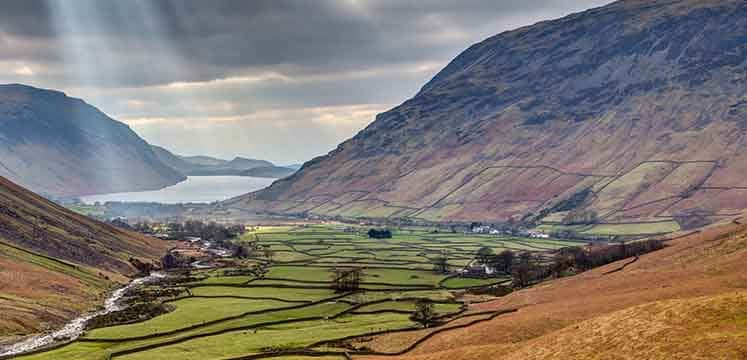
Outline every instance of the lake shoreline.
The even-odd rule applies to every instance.
[[[188,176],[186,180],[171,186],[156,190],[92,195],[79,197],[82,203],[92,205],[96,203],[117,202],[145,202],[165,204],[207,204],[228,199],[265,188],[272,184],[277,179],[273,178],[238,176]]]

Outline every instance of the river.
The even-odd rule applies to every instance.
[[[22,354],[48,347],[58,342],[74,340],[81,336],[85,329],[86,322],[94,317],[122,310],[126,307],[120,301],[126,294],[129,290],[140,285],[161,279],[167,276],[163,273],[155,272],[148,276],[135,279],[125,286],[116,290],[105,300],[103,309],[96,312],[85,314],[68,322],[65,326],[58,330],[51,333],[43,334],[31,337],[17,343],[4,347],[0,347],[0,357],[4,357]]]
[[[190,176],[186,180],[175,185],[158,190],[151,191],[131,192],[86,196],[80,199],[84,202],[90,204],[97,202],[104,203],[108,201],[121,202],[153,202],[167,204],[190,203],[207,203],[224,200],[258,190],[264,189],[277,179],[237,176]]]

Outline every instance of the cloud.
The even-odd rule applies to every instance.
[[[323,154],[361,129],[377,114],[391,107],[391,104],[358,104],[354,105],[265,110],[233,116],[203,117],[165,117],[123,118],[124,121],[150,142],[163,146],[185,155],[207,154],[223,158],[231,158],[239,154],[272,160],[282,164],[289,164]],[[174,135],[167,137],[160,136],[165,131]]]
[[[162,0],[101,1],[97,0],[6,0],[0,17],[0,76],[1,82],[22,82],[41,87],[54,88],[82,98],[118,119],[124,119],[150,141],[169,146],[178,152],[270,157],[295,163],[330,150],[373,120],[376,113],[407,99],[463,49],[499,32],[603,4],[608,0],[425,0],[413,1],[387,0],[326,0],[304,1],[282,0]]]
[[[28,66],[26,65],[22,65],[14,70],[14,73],[18,75],[25,76],[32,76],[34,75],[34,71]]]

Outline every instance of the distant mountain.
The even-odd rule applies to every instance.
[[[351,217],[398,218],[432,221],[483,221],[536,220],[547,224],[597,222],[616,224],[661,223],[668,229],[694,227],[747,209],[747,42],[747,2],[740,0],[629,0],[496,35],[467,49],[423,87],[415,97],[380,115],[365,129],[327,155],[308,162],[299,172],[261,191],[225,202],[227,206],[253,211]]]
[[[261,160],[250,159],[239,157],[237,157],[227,163],[227,165],[233,168],[240,169],[251,169],[263,167],[274,167],[275,165],[269,161]]]
[[[230,161],[206,156],[182,156],[174,154],[162,147],[156,146],[152,146],[154,152],[162,162],[174,169],[185,175],[192,176],[211,176],[224,175],[245,176],[278,178],[288,176],[295,172],[295,170],[283,167],[278,167],[268,161],[236,157]]]
[[[242,176],[260,177],[271,178],[284,178],[293,174],[298,170],[286,167],[270,166],[264,166],[250,169],[242,172]]]
[[[135,258],[145,262],[154,262],[172,246],[165,242],[98,222],[72,212],[0,177],[0,270],[0,311],[3,315],[0,319],[0,342],[7,336],[28,334],[44,330],[51,326],[57,326],[81,312],[90,310],[99,305],[102,298],[111,287],[126,280],[125,276],[134,275],[137,271],[128,259]]]
[[[151,190],[171,185],[183,180],[184,176],[163,164],[155,155],[147,143],[126,125],[112,119],[92,106],[79,99],[71,98],[60,92],[40,89],[22,85],[0,85],[0,175],[40,193],[58,196],[71,196],[128,191]]]
[[[283,167],[290,168],[290,169],[299,170],[304,165],[302,164],[292,164],[288,165],[284,165]]]

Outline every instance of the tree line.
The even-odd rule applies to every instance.
[[[497,277],[510,276],[512,280],[512,287],[517,288],[525,287],[549,278],[555,278],[582,272],[627,258],[637,257],[644,254],[664,248],[664,242],[656,239],[600,245],[591,245],[579,247],[567,247],[556,250],[550,258],[543,254],[528,252],[514,252],[508,249],[497,254],[489,247],[479,248],[474,260],[477,265],[488,266],[492,271],[491,275],[485,272],[473,273],[468,271],[461,276],[470,277]],[[432,260],[434,272],[444,274],[449,273],[448,257],[445,253]]]

